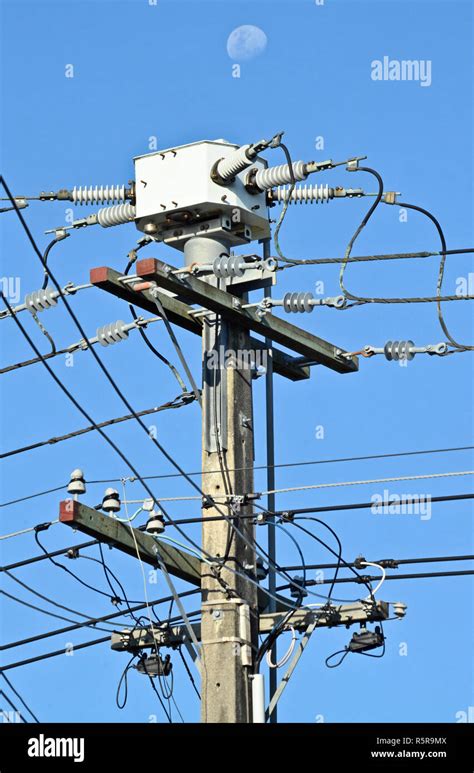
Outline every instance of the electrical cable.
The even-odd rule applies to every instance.
[[[41,722],[32,711],[15,688],[9,679],[5,675],[2,671],[0,674],[2,676],[18,699],[20,700],[22,704],[37,723]]]
[[[451,335],[444,320],[441,304],[442,299],[441,292],[444,276],[447,246],[443,230],[438,220],[432,213],[425,209],[416,205],[409,204],[402,202],[398,202],[398,206],[418,211],[430,220],[434,224],[439,236],[442,248],[437,284],[437,293],[438,301],[437,305],[438,317],[441,328],[451,344],[458,349],[464,351],[474,351],[474,345],[469,345],[459,344]]]
[[[466,446],[390,453],[317,460],[282,463],[269,466],[276,468],[289,468],[293,467],[367,460],[391,458],[436,453],[443,453],[473,450],[474,446]],[[66,488],[65,484],[60,486],[0,504],[0,507],[5,507],[62,490]],[[181,474],[177,473],[160,475],[142,476],[143,480],[151,480],[175,478],[182,478]],[[90,484],[105,484],[115,482],[121,482],[122,478],[109,478],[86,481]],[[204,471],[200,470],[185,473],[189,476],[201,476]],[[247,467],[228,468],[230,472],[247,470]],[[268,469],[269,465],[259,465],[252,468],[256,470]],[[134,418],[131,414],[111,422]],[[95,426],[91,427],[80,431],[80,433],[95,430]],[[186,393],[185,398],[195,399],[192,393]],[[58,440],[68,439],[69,435],[58,437]],[[97,425],[99,427],[107,426],[108,422],[104,422]],[[129,482],[135,482],[136,478],[128,477]],[[9,452],[0,456],[1,459],[11,454]],[[220,470],[212,470],[208,473],[218,473]],[[48,443],[50,441],[42,441],[41,445]],[[18,451],[31,449],[26,447]],[[70,435],[75,436],[75,432]]]
[[[16,596],[13,595],[2,589],[0,589],[0,594],[21,605],[27,607],[50,617],[51,617],[76,624],[77,621],[67,617],[49,611],[25,601]],[[94,628],[96,630],[102,630],[111,633],[111,630],[94,625],[88,622],[83,622],[82,626]],[[7,649],[13,645],[1,645],[0,650]],[[77,611],[76,614],[80,614]]]
[[[176,367],[160,352],[156,348],[151,342],[142,328],[139,328],[140,335],[148,348],[159,360],[169,368],[179,384],[183,392],[186,393],[187,389],[182,378],[179,373]],[[124,272],[124,276],[127,276],[131,268],[134,264],[137,258],[137,254],[138,250],[147,245],[145,243],[140,245],[129,253],[129,261]],[[138,316],[133,305],[129,303],[129,310],[134,320],[138,320]]]
[[[134,660],[138,657],[135,653],[130,659],[124,669],[118,683],[117,688],[115,699],[116,704],[118,709],[121,710],[125,708],[127,702],[128,696],[128,673],[132,666]],[[123,702],[120,702],[120,693],[122,682],[124,685],[124,697]]]
[[[110,620],[116,620],[125,614],[121,611],[94,618],[90,618],[84,622],[75,622],[74,620],[72,625],[58,629],[41,633],[37,635],[3,645],[2,649],[8,649],[43,640],[43,639],[66,634],[72,632],[81,628],[90,626],[95,628],[97,623],[106,622]],[[151,601],[149,606],[154,607],[170,601],[168,596],[163,599]],[[196,594],[200,591],[198,589],[190,591],[184,592],[180,594],[181,598]],[[136,612],[146,608],[146,603],[132,607],[132,611]],[[181,621],[181,614],[169,619],[169,622]],[[200,611],[195,611],[188,614],[191,618]],[[119,619],[117,622],[121,625],[126,625],[129,623],[122,623]],[[115,625],[110,633],[118,627]],[[10,597],[15,600],[17,597]],[[54,617],[61,617],[55,614]],[[66,620],[69,618],[61,618]]]
[[[4,573],[13,581],[18,584],[26,590],[39,598],[55,607],[87,619],[87,620],[91,619],[89,615],[77,611],[76,609],[65,606],[36,590],[31,586],[16,577],[8,571]],[[121,612],[122,616],[125,613]]]
[[[61,436],[57,436],[22,447],[8,451],[0,455],[0,459],[23,453],[48,445],[54,445],[58,443],[96,430],[93,425],[69,433]],[[186,392],[172,400],[160,406],[136,412],[138,416],[144,416],[170,409],[180,408],[195,400],[194,394]],[[101,428],[114,425],[134,418],[132,414],[129,414],[96,424]]]

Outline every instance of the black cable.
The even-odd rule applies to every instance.
[[[284,153],[288,165],[290,177],[290,185],[287,197],[285,201],[276,226],[273,238],[275,246],[275,248],[280,259],[286,262],[290,262],[291,261],[282,254],[279,243],[279,233],[287,212],[291,199],[292,193],[296,185],[296,179],[294,173],[293,165],[290,153],[288,148],[284,143],[280,142],[280,146]]]
[[[398,568],[399,565],[417,563],[447,562],[454,561],[463,561],[474,560],[474,555],[462,555],[458,556],[424,557],[401,559],[379,559],[371,561],[371,563],[376,563],[387,568]],[[306,570],[328,569],[335,568],[338,564],[306,564]],[[300,565],[282,567],[287,571],[295,571],[304,568]],[[353,562],[349,565],[356,567],[360,564],[357,562]]]
[[[89,618],[83,622],[79,622],[73,621],[73,625],[50,631],[28,638],[3,645],[2,649],[7,649],[14,648],[52,637],[66,634],[84,627],[90,627],[97,629],[96,624],[112,620],[116,620],[125,614],[121,611],[94,618]],[[153,608],[169,600],[169,597],[164,599],[159,599],[149,603],[149,606]],[[200,592],[200,589],[184,592],[180,594],[180,599]],[[147,604],[143,603],[132,608],[133,613],[147,608]],[[174,622],[182,620],[181,614],[171,620]],[[192,617],[199,612],[197,611],[188,614]],[[117,626],[112,626],[112,631],[106,631],[111,633],[115,630]],[[17,597],[11,597],[14,601]],[[53,616],[60,617],[58,614]],[[140,616],[139,621],[143,620]],[[54,614],[48,612],[47,614]]]
[[[186,387],[176,367],[160,352],[156,348],[151,342],[143,329],[139,326],[138,330],[144,342],[151,352],[163,363],[169,368],[180,385],[183,392],[187,392]],[[126,277],[137,258],[136,254],[145,244],[140,245],[129,253],[129,261],[125,269],[124,274]],[[135,321],[139,318],[133,305],[128,303],[131,315]]]
[[[474,575],[474,570],[459,570],[457,571],[431,572],[427,573],[413,573],[390,575],[385,576],[384,581],[397,580],[420,579],[442,577],[449,577]],[[354,579],[350,577],[337,578],[336,583],[362,583],[367,585],[367,582],[375,582],[380,580],[380,577],[375,576],[361,575],[359,579]],[[328,584],[332,581],[326,580],[321,581],[310,581],[311,584]],[[290,586],[280,586],[275,590],[279,591],[287,588]]]
[[[20,580],[8,571],[5,571],[6,575],[12,580],[19,585],[32,594],[45,601],[55,607],[66,611],[89,620],[91,619],[90,616],[68,607],[57,602],[45,595],[34,589],[29,585]],[[123,612],[120,613],[123,615]]]
[[[178,652],[180,656],[189,678],[192,684],[193,688],[197,695],[200,701],[201,700],[201,696],[199,691],[197,687],[192,673],[187,663],[182,650],[181,646],[178,647]]]
[[[96,588],[85,581],[63,564],[55,560],[46,549],[40,541],[37,530],[35,530],[34,535],[35,541],[54,566],[60,568],[85,587],[100,595],[105,597],[113,603],[114,599],[110,597],[110,594],[97,588]],[[114,597],[121,602],[125,602],[125,599]],[[82,558],[90,558],[84,556]]]
[[[21,605],[27,607],[50,617],[73,623],[85,627],[89,627],[95,630],[101,630],[105,632],[111,633],[111,630],[97,626],[88,620],[83,623],[79,624],[75,620],[52,612],[25,601],[16,596],[13,595],[2,589],[0,589],[0,594]],[[8,649],[13,646],[19,646],[24,643],[29,643],[30,640],[25,640],[22,642],[11,644],[1,645],[0,650]],[[35,640],[36,636],[32,638]]]
[[[402,457],[406,456],[464,451],[469,450],[473,450],[474,446],[464,446],[460,447],[445,448],[382,454],[377,454],[354,457],[346,457],[340,458],[283,463],[272,465],[258,465],[252,468],[255,470],[268,469],[269,466],[275,468],[287,468],[314,465],[378,459]],[[0,507],[4,507],[61,490],[67,487],[63,485],[58,487],[0,504]],[[143,480],[151,480],[168,479],[182,476],[176,472],[171,474],[143,476]],[[109,478],[86,481],[90,484],[104,484],[114,482],[121,482],[122,478]],[[201,476],[203,471],[186,472],[187,476]],[[229,468],[229,472],[242,471],[248,469],[247,467],[239,467],[235,468]],[[186,393],[185,398],[194,399],[194,396],[190,393]],[[58,438],[58,440],[67,439],[68,435]],[[208,473],[218,473],[220,470],[213,470]],[[97,425],[100,427],[105,426],[105,422]],[[120,418],[129,418],[133,418],[133,415]],[[96,427],[92,427],[86,431],[94,430]]]
[[[13,692],[21,702],[22,704],[37,723],[41,722],[32,711],[12,684],[10,680],[6,676],[2,671],[0,674],[5,680]]]
[[[57,656],[63,656],[65,652],[64,648],[58,650],[46,653],[23,660],[8,664],[0,667],[0,673],[15,668],[27,665]],[[110,645],[110,636],[102,637],[102,638],[74,645],[74,651],[76,651],[107,642]]]
[[[0,689],[0,695],[8,704],[13,710],[15,719],[10,719],[7,714],[3,709],[0,709],[0,715],[2,715],[2,722],[9,723],[20,721],[26,724],[28,722],[25,718],[21,713],[17,707],[9,698],[4,691]]]
[[[49,274],[47,268],[47,263],[49,255],[53,247],[59,242],[64,240],[69,234],[65,231],[63,236],[54,238],[46,248],[44,252],[42,261],[44,268],[44,280],[42,286],[42,290],[46,289],[48,282]]]
[[[120,710],[124,709],[127,702],[128,696],[128,673],[133,663],[137,656],[135,653],[130,659],[124,669],[118,683],[116,692],[115,701],[118,709]],[[122,682],[124,685],[124,697],[123,702],[120,702],[120,693]]]
[[[346,266],[354,244],[361,232],[365,227],[377,208],[383,196],[383,181],[381,175],[375,170],[369,167],[365,167],[359,166],[356,170],[369,173],[377,180],[378,186],[378,191],[374,201],[351,238],[345,252],[344,260],[341,264],[339,279],[339,284],[345,298],[353,300],[357,300],[357,298],[349,293],[344,286],[344,275]]]
[[[432,213],[425,209],[416,205],[409,204],[401,202],[397,202],[398,206],[418,211],[430,220],[434,224],[439,236],[442,248],[442,252],[439,269],[437,285],[437,290],[438,302],[437,306],[439,322],[444,333],[453,346],[460,350],[467,351],[474,351],[474,346],[459,344],[451,335],[444,320],[440,299],[445,267],[447,246],[443,230],[438,220]]]
[[[54,445],[60,442],[91,432],[95,430],[95,426],[89,426],[78,430],[74,431],[61,436],[57,436],[22,447],[8,451],[0,455],[0,459],[27,452],[48,445]],[[144,416],[160,412],[164,410],[179,408],[194,401],[195,397],[193,393],[186,392],[171,401],[159,406],[136,412],[140,416]],[[97,426],[101,428],[114,425],[135,418],[130,414],[115,418],[98,423]]]

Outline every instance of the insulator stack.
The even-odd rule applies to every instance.
[[[313,294],[309,292],[289,292],[291,293],[286,293],[283,299],[283,308],[288,313],[302,313],[307,312],[309,313],[313,311],[314,306],[311,302],[314,298]]]
[[[120,201],[125,201],[126,197],[126,189],[124,185],[121,186],[104,186],[74,187],[72,191],[72,201],[77,205],[100,204],[107,204]]]
[[[384,347],[384,354],[387,360],[391,361],[406,360],[412,360],[416,354],[413,350],[415,346],[414,342],[410,340],[404,340],[402,341],[388,341]]]
[[[252,184],[257,188],[262,191],[268,190],[277,186],[292,183],[292,178],[290,168],[288,164],[284,164],[266,169],[258,170],[252,180]],[[295,181],[300,181],[305,180],[308,175],[306,170],[307,164],[302,161],[297,161],[292,164]]]
[[[52,287],[47,287],[44,289],[40,289],[26,295],[24,301],[26,309],[32,313],[41,312],[57,305],[57,298],[58,294]]]
[[[291,204],[296,203],[324,203],[334,198],[334,189],[326,185],[305,185],[303,186],[296,186],[290,194],[291,186],[287,187],[278,187],[272,193],[272,200],[279,204],[287,201]]]
[[[250,145],[248,144],[241,147],[227,157],[219,161],[216,168],[216,174],[221,182],[232,182],[237,174],[249,167],[252,162],[248,155]]]
[[[103,326],[97,329],[97,334],[98,342],[103,346],[112,345],[128,338],[129,334],[127,327],[129,327],[121,320],[117,320],[117,321]]]
[[[245,268],[245,259],[241,256],[223,256],[215,259],[213,263],[213,271],[216,277],[222,278],[235,277],[242,277],[244,274]]]
[[[97,220],[102,227],[106,228],[132,222],[135,218],[135,207],[129,203],[121,204],[106,208],[100,209],[97,213]]]

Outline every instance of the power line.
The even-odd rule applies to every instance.
[[[313,490],[325,488],[341,487],[357,485],[369,485],[381,483],[406,481],[413,480],[435,479],[449,477],[456,477],[474,474],[474,471],[456,471],[444,473],[435,473],[407,476],[402,476],[363,480],[335,482],[327,483],[315,484],[275,489],[270,491],[254,492],[246,496],[252,497],[273,494],[290,493],[308,490]],[[184,497],[163,497],[159,501],[186,501],[199,500],[201,497],[190,496]],[[127,500],[128,504],[141,503],[143,499]],[[215,495],[214,499],[219,500],[226,499],[227,495]]]
[[[65,654],[65,649],[61,649],[47,653],[5,665],[5,666],[0,667],[0,673],[15,668],[61,655]],[[110,641],[110,636],[74,645],[74,651],[80,650],[86,648]]]
[[[13,595],[2,589],[0,589],[0,594],[21,605],[47,616],[73,623],[77,622],[72,619],[44,609],[28,602]],[[92,627],[98,630],[109,631],[109,629],[102,628],[99,626],[91,625],[86,621],[80,625],[87,627]],[[8,645],[0,646],[1,651],[9,646]],[[126,614],[125,612],[121,612],[120,615]]]
[[[291,259],[292,266],[290,264],[280,267],[281,270],[302,265],[318,265],[348,263],[376,261],[406,259],[428,258],[433,256],[452,255],[465,254],[474,253],[474,248],[463,248],[441,251],[428,251],[401,253],[367,255],[350,257],[347,259],[343,257],[329,258],[305,259]]]
[[[400,559],[378,559],[373,562],[390,568],[396,568],[401,565],[427,563],[461,561],[474,560],[474,555],[461,555],[459,556],[446,556],[424,557]],[[330,563],[328,564],[304,564],[307,570],[329,569],[336,568],[339,564]],[[295,571],[304,568],[300,565],[282,567],[287,571]],[[349,563],[345,563],[346,567],[350,566],[355,567],[360,566],[359,561]]]
[[[317,460],[293,462],[287,462],[271,465],[258,465],[253,468],[256,470],[265,470],[271,468],[290,468],[315,465],[382,459],[429,454],[445,453],[474,450],[474,445],[464,446],[388,453]],[[4,507],[66,489],[66,484],[60,486],[0,504],[0,507]],[[158,475],[142,476],[142,480],[155,480],[181,478],[181,473],[170,473]],[[103,484],[117,482],[121,482],[124,478],[106,478],[102,479],[87,480],[88,485]],[[185,473],[188,476],[201,476],[203,471],[199,470]],[[248,469],[247,467],[229,468],[229,472],[242,471]],[[130,482],[134,482],[139,479],[132,476],[126,479]],[[96,426],[103,427],[106,423],[101,423]],[[219,473],[219,469],[210,472]],[[193,397],[189,392],[191,400]]]
[[[65,548],[49,552],[48,555],[38,555],[24,560],[0,567],[0,573],[9,570],[13,570],[36,562],[45,560],[49,557],[53,557],[62,555],[66,555],[71,550],[77,551],[98,544],[98,540],[92,540],[76,545],[72,545]],[[33,531],[36,527],[32,527]]]
[[[40,634],[20,640],[12,642],[2,646],[2,649],[8,649],[42,640],[48,638],[69,633],[84,627],[95,626],[96,623],[107,622],[122,616],[124,612],[116,612],[105,615],[89,619],[88,621],[82,622],[76,622],[72,625]],[[149,602],[149,606],[152,607],[167,603],[174,597],[171,596]],[[194,589],[180,594],[180,598],[184,598],[199,593],[199,589]],[[146,608],[146,603],[142,603],[131,608],[133,613],[140,611]],[[181,614],[168,620],[167,622],[174,622],[182,619]],[[192,612],[188,615],[191,617],[196,613]]]
[[[29,707],[15,688],[9,679],[1,672],[0,672],[3,677],[13,692],[21,702],[22,704],[37,723],[39,723],[39,720]]]
[[[390,502],[386,503],[383,502],[379,505],[372,502],[366,502],[362,503],[352,503],[336,505],[322,506],[302,508],[289,508],[270,513],[285,520],[297,514],[332,512],[348,510],[378,508],[390,505]],[[430,503],[436,502],[459,501],[474,499],[474,493],[466,493],[468,494],[443,495],[429,498]],[[418,503],[426,503],[426,498],[421,498],[416,496],[397,500],[396,504],[400,506],[411,505],[415,505]],[[202,522],[203,518],[198,517],[194,518],[176,519],[175,523],[182,525]],[[222,516],[208,516],[205,520],[222,520]],[[242,515],[240,517],[244,517],[254,518],[253,514],[248,516]]]
[[[8,451],[0,455],[0,459],[23,453],[48,445],[54,445],[63,441],[97,430],[93,424],[89,426],[60,436],[56,436],[29,445]],[[137,415],[142,416],[153,414],[169,409],[173,409],[181,407],[194,401],[195,397],[193,393],[184,393],[173,400],[162,405],[137,412]],[[133,414],[128,414],[123,416],[111,419],[103,422],[97,423],[97,427],[101,428],[121,423],[134,418]]]
[[[434,572],[390,575],[386,575],[384,581],[393,580],[423,579],[427,578],[446,577],[459,576],[474,575],[474,570],[460,570],[456,571]],[[374,576],[360,575],[361,579],[353,578],[336,578],[335,583],[356,583],[375,582],[380,580],[380,576]],[[313,580],[306,583],[309,585],[323,585],[332,583],[335,580],[331,579],[329,580]],[[292,586],[288,585],[282,585],[277,588],[277,591],[288,589]]]

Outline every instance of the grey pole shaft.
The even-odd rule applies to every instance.
[[[272,341],[266,337],[265,341],[267,350],[266,387],[266,453],[267,475],[267,491],[275,490],[275,466],[274,423],[273,365],[272,354]],[[274,596],[276,592],[276,575],[273,566],[276,560],[276,529],[273,525],[268,527],[268,554],[271,561],[268,577],[268,589]],[[277,669],[270,669],[269,678],[269,701],[271,701],[277,689]],[[275,511],[275,495],[270,493],[267,497],[267,507],[269,511]],[[270,257],[270,239],[263,241],[263,259]],[[277,662],[277,644],[275,643],[271,649],[272,663]],[[270,723],[277,723],[277,710],[276,705],[270,716]],[[269,596],[269,611],[276,612],[275,600]],[[265,297],[271,297],[271,286],[264,289]],[[270,518],[269,522],[274,524],[274,518]]]
[[[203,507],[202,544],[205,553],[226,561],[211,568],[206,562],[202,564],[201,676],[201,721],[207,723],[252,723],[252,688],[251,677],[258,640],[257,588],[244,577],[248,571],[255,575],[254,525],[250,517],[252,507],[234,505],[234,509],[219,498],[226,494],[243,494],[254,492],[253,470],[254,444],[252,404],[252,371],[248,356],[239,359],[227,368],[218,356],[228,352],[245,353],[249,348],[249,332],[209,314],[203,320],[203,353],[202,488],[205,493],[218,498],[218,507]],[[209,249],[205,250],[199,244],[199,256],[210,263],[209,256],[222,251],[222,243],[216,244],[209,238]],[[234,524],[246,539],[237,534],[226,521],[211,521],[220,512],[232,517]],[[232,573],[227,566],[241,574]]]

